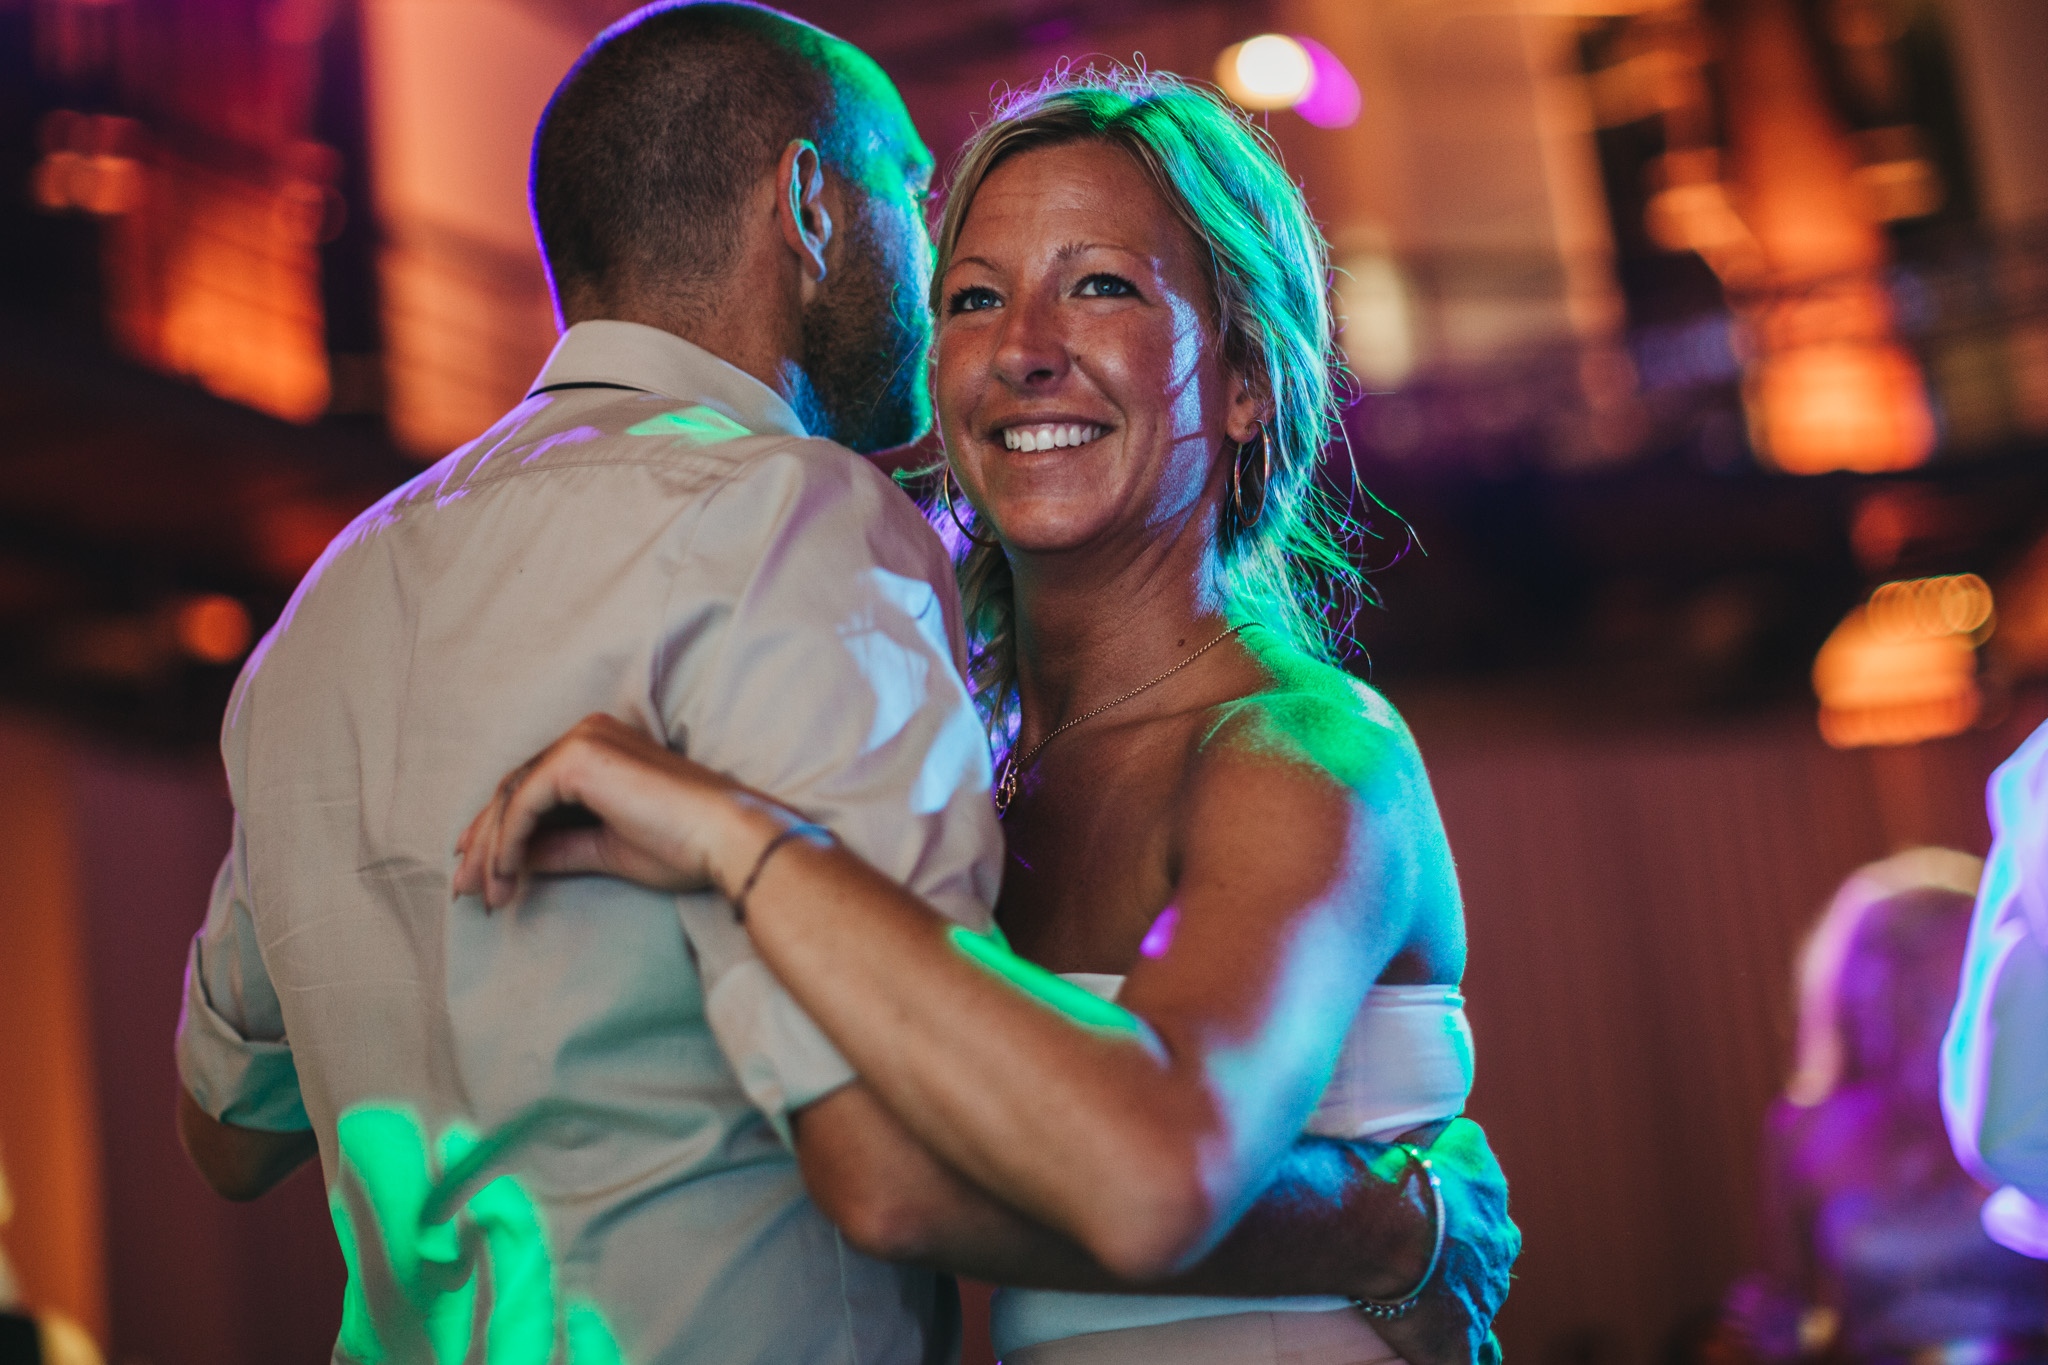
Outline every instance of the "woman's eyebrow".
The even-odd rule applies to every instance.
[[[1065,244],[1055,251],[1055,259],[1063,261],[1091,250],[1108,250],[1145,259],[1151,259],[1143,253],[1112,243],[1093,241],[1078,241]]]
[[[1155,258],[1127,247],[1105,242],[1093,241],[1077,241],[1065,244],[1055,249],[1053,259],[1063,262],[1092,250],[1107,250],[1153,263]],[[993,272],[999,271],[999,267],[987,258],[976,255],[960,255],[954,257],[949,264],[948,271],[964,265],[977,265]]]

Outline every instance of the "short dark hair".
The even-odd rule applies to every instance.
[[[839,39],[765,6],[721,0],[657,0],[612,25],[592,43],[556,89],[536,129],[530,186],[533,217],[558,302],[566,307],[571,294],[621,284],[668,293],[686,303],[729,268],[742,234],[741,212],[746,193],[792,138],[812,137],[825,163],[840,171],[844,159],[834,132],[839,94],[834,75]]]

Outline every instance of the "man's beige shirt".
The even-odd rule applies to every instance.
[[[590,322],[566,333],[528,398],[494,427],[366,512],[326,551],[245,668],[224,721],[223,750],[238,816],[233,842],[189,962],[177,1053],[185,1086],[215,1118],[260,1130],[314,1129],[355,1276],[337,1360],[446,1350],[465,1275],[481,1287],[469,1355],[478,1360],[514,1255],[486,1187],[507,1175],[543,1227],[558,1359],[580,1360],[574,1334],[593,1312],[632,1362],[913,1362],[943,1349],[951,1330],[931,1277],[856,1255],[806,1199],[787,1140],[786,1114],[850,1079],[844,1063],[767,975],[715,896],[666,897],[601,877],[536,882],[509,913],[449,897],[456,838],[505,774],[592,711],[614,714],[828,824],[857,852],[965,924],[987,926],[1001,864],[985,741],[963,685],[960,614],[945,551],[911,502],[876,468],[840,446],[810,437],[771,389],[685,341],[633,323]]]

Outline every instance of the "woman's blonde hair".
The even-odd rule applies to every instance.
[[[964,149],[953,174],[938,234],[932,306],[938,313],[944,279],[973,198],[999,163],[1026,150],[1089,141],[1120,147],[1136,160],[1192,235],[1213,288],[1222,359],[1271,409],[1263,430],[1272,469],[1249,530],[1225,508],[1219,545],[1226,613],[1234,621],[1260,624],[1308,656],[1333,662],[1365,584],[1343,546],[1352,524],[1314,480],[1320,456],[1335,426],[1341,365],[1332,320],[1327,244],[1266,135],[1224,100],[1173,75],[1121,67],[1058,68],[1038,86],[1009,94]],[[958,572],[972,646],[971,679],[992,731],[1007,732],[1015,705],[1016,633],[1010,564],[1002,548],[985,544],[966,548]],[[1243,483],[1257,483],[1263,462],[1249,457]]]
[[[1854,1057],[1842,1015],[1842,984],[1853,945],[1874,910],[1900,897],[1919,892],[1944,892],[1961,897],[1974,897],[1983,867],[1983,860],[1956,850],[1934,847],[1911,848],[1858,869],[1845,880],[1802,946],[1796,969],[1797,1027],[1794,1070],[1784,1092],[1786,1099],[1802,1107],[1818,1104],[1845,1082],[1858,1079],[1858,1058]]]

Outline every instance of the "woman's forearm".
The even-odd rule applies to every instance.
[[[764,959],[886,1104],[931,1150],[977,1185],[996,1190],[1031,1217],[1074,1238],[1113,1272],[1135,1280],[1155,1278],[1182,1267],[1215,1241],[1278,1152],[1245,1153],[1217,1110],[1198,1071],[1177,1061],[1151,1029],[1130,1013],[1095,1002],[1084,1020],[1002,979],[957,947],[943,918],[851,855],[796,840],[775,851],[746,898],[747,924]],[[720,860],[719,879],[737,891],[776,828],[777,818],[761,813]],[[1035,968],[1020,972],[1063,986]]]
[[[912,1262],[993,1282],[1037,1288],[1101,1292],[1128,1291],[1135,1286],[1108,1271],[1076,1242],[1026,1218],[945,1166],[863,1084],[855,1083],[798,1113],[795,1122],[797,1152],[811,1196],[859,1249],[883,1259]],[[1330,1295],[1395,1298],[1411,1290],[1428,1265],[1436,1216],[1401,1151],[1375,1144],[1306,1137],[1294,1144],[1244,1217],[1201,1262],[1181,1274],[1145,1286],[1147,1292],[1231,1296]],[[1447,1136],[1431,1149],[1452,1205],[1469,1210],[1471,1223],[1500,1177],[1476,1127],[1468,1131]],[[1464,1241],[1477,1234],[1498,1241],[1500,1228],[1461,1229]]]
[[[880,1101],[868,1086],[857,1080],[792,1116],[796,1150],[807,1189],[816,1204],[858,1249],[879,1259],[910,1263],[993,1282],[1047,1288],[1106,1290],[1116,1287],[1113,1278],[1073,1240],[1027,1218],[975,1186],[935,1157]]]

